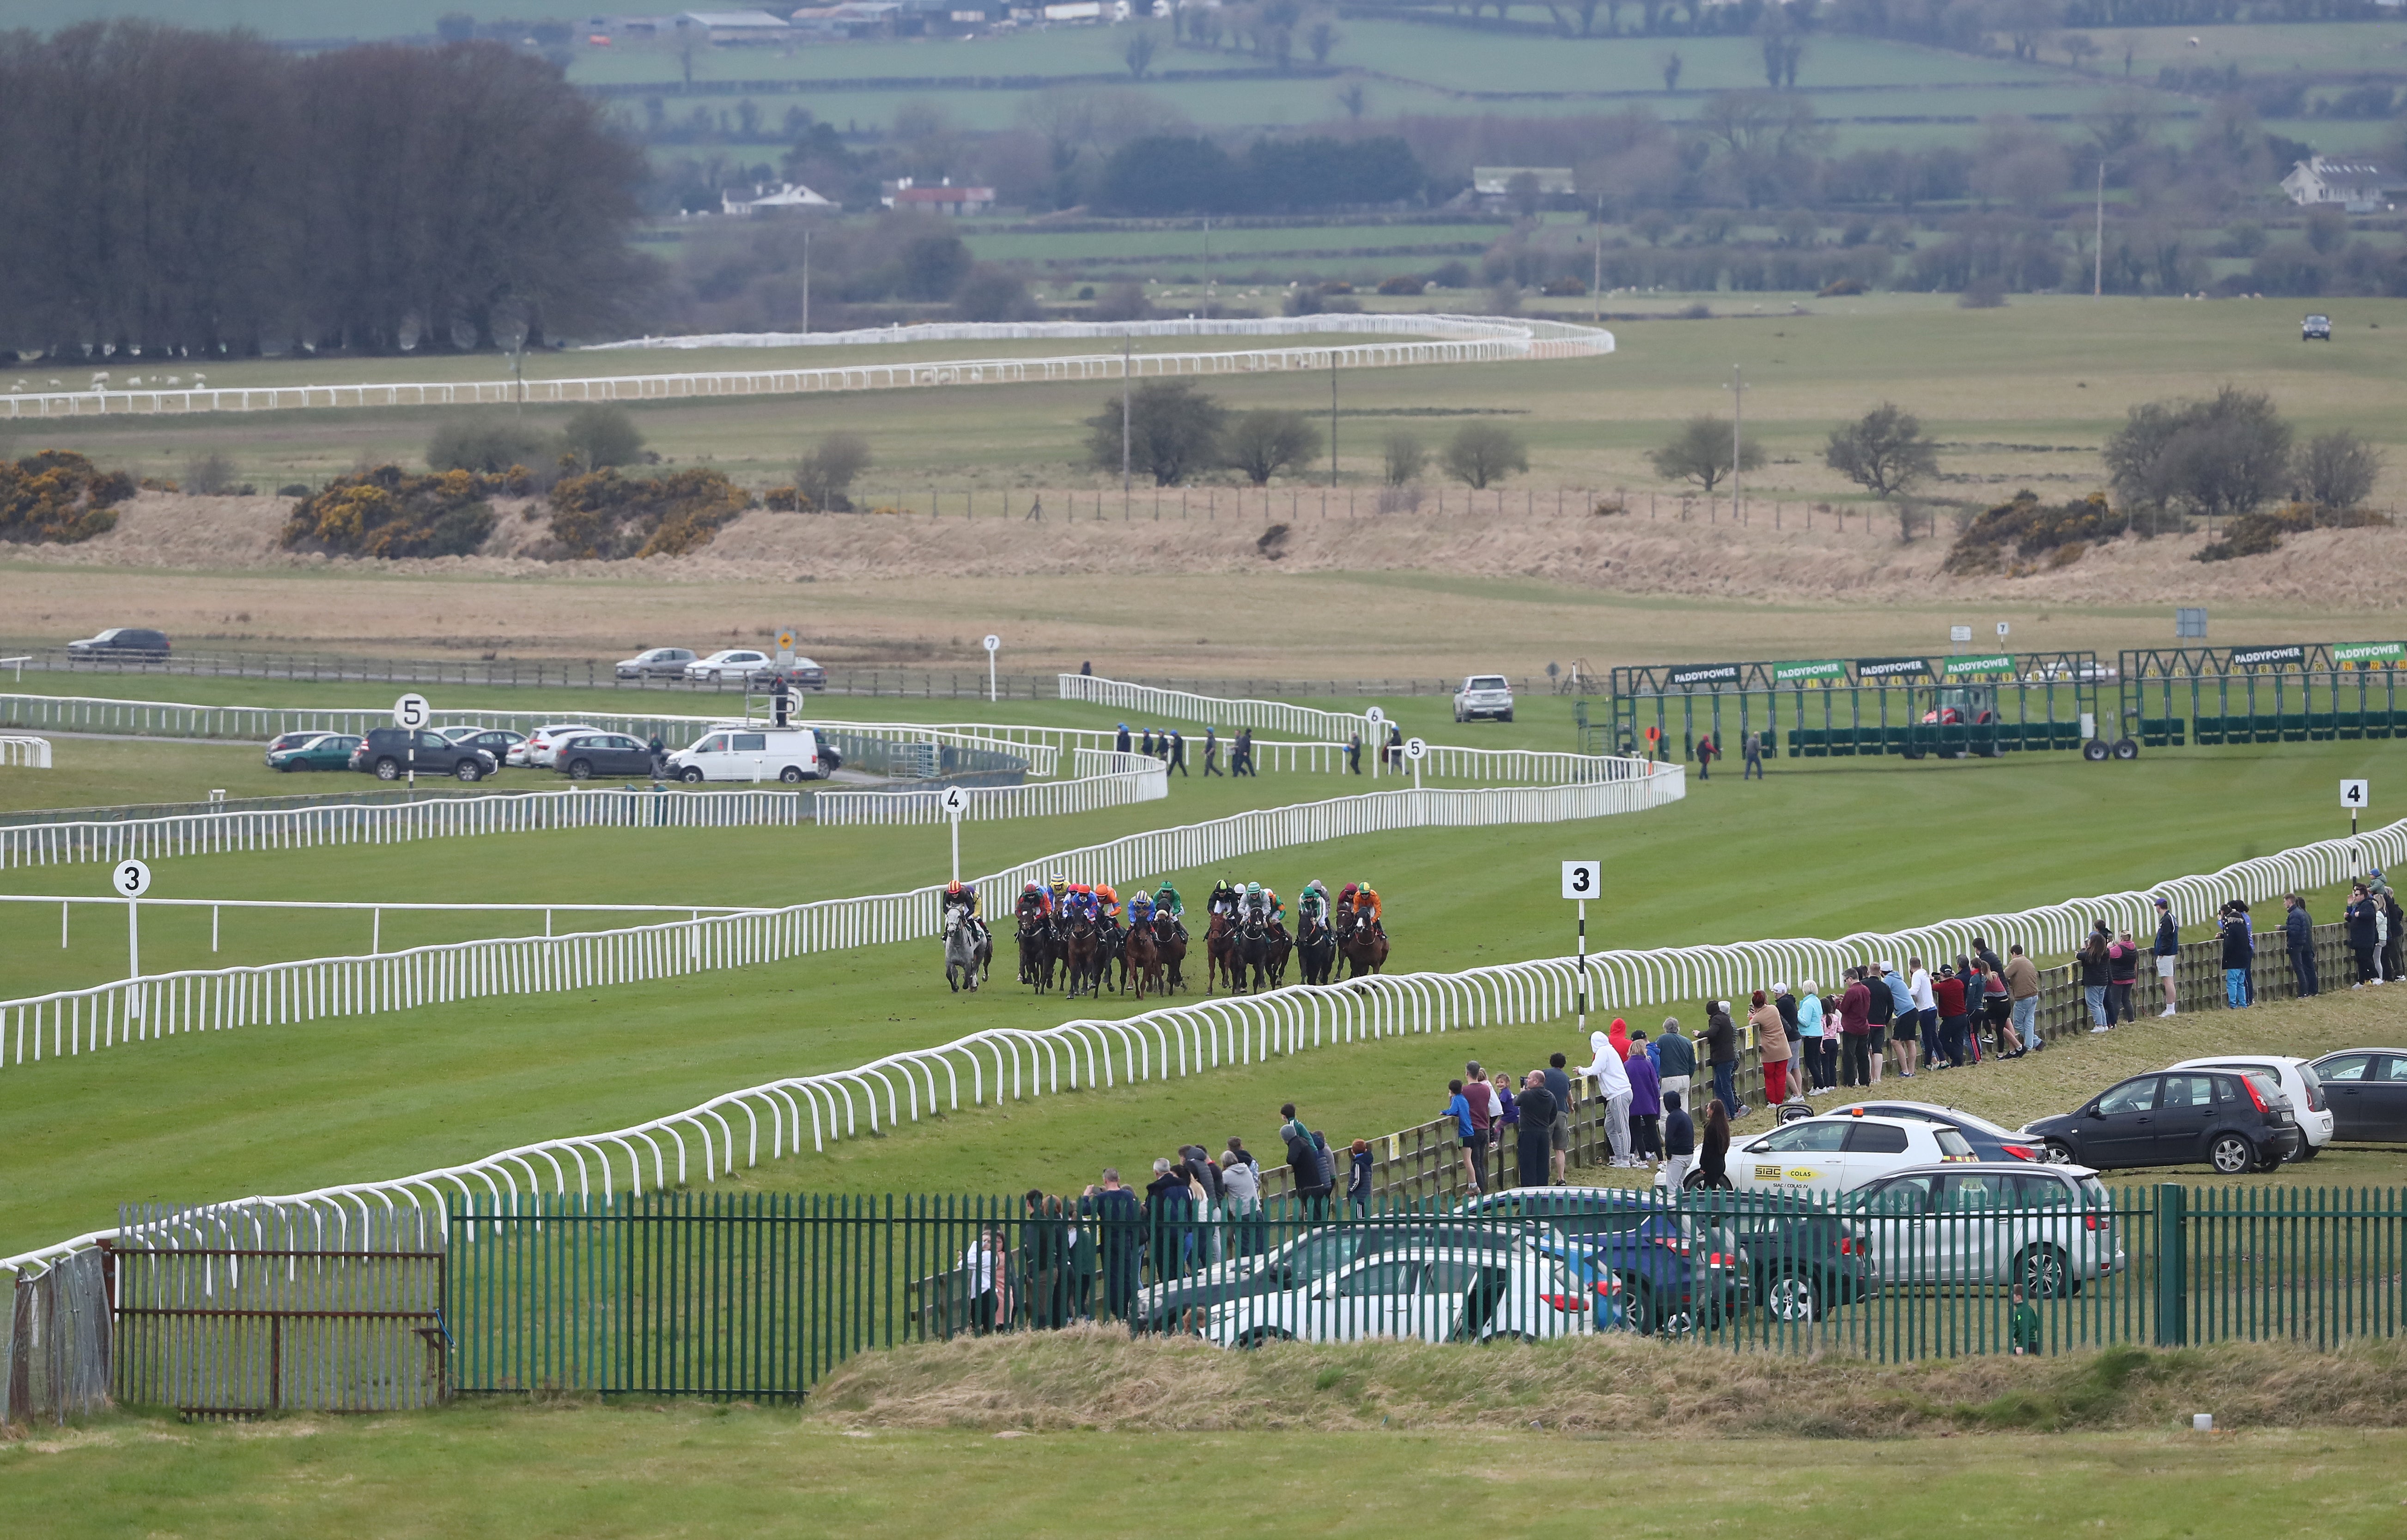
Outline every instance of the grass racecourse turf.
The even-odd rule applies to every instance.
[[[470,1002],[396,1014],[186,1036],[0,1075],[0,1146],[13,1152],[0,1204],[0,1248],[10,1251],[110,1222],[120,1200],[218,1198],[401,1175],[529,1140],[639,1121],[748,1083],[835,1068],[1000,1024],[1048,1025],[1082,1013],[1127,1014],[1134,1002],[1035,999],[1004,977],[977,997],[948,994],[930,945],[873,948],[608,991]],[[1571,854],[1605,860],[1614,894],[1589,917],[1595,945],[1649,946],[1847,932],[2037,904],[2205,869],[2337,832],[2326,800],[2337,776],[2378,770],[2383,745],[2315,745],[2291,753],[2234,749],[2096,767],[2075,761],[1786,763],[1763,784],[1717,777],[1672,807],[1588,824],[1396,833],[1274,853],[1232,867],[1291,892],[1305,878],[1374,877],[1388,897],[1400,969],[1453,969],[1569,949],[1571,918],[1556,894],[1556,862]],[[1332,1135],[1378,1133],[1427,1118],[1432,1088],[1469,1053],[1506,1062],[1570,1045],[1567,1021],[1548,1027],[1360,1046],[1178,1083],[964,1113],[745,1177],[776,1186],[926,1191],[1072,1185],[1188,1138],[1266,1137],[1278,1102],[1294,1095]],[[890,890],[942,875],[942,829],[644,835],[550,834],[162,862],[154,894],[343,898],[764,902]],[[1170,801],[1086,817],[966,827],[962,863],[971,871],[1119,833],[1333,788],[1300,777],[1265,777],[1258,786],[1176,779]],[[50,911],[29,906],[0,945],[10,993],[113,972],[118,933],[106,918],[81,920],[63,968]],[[358,948],[364,923],[350,918],[271,926],[229,920],[229,945],[260,956]],[[2318,1050],[2393,1035],[2378,1014],[2303,1017],[2268,1009],[2249,1024]],[[150,913],[145,965],[157,969],[206,961],[205,920]],[[2070,1054],[2020,1116],[2049,1110],[2133,1065],[2101,1058],[2092,1076]],[[96,867],[6,873],[15,891],[97,889]],[[2234,1041],[2219,1017],[2197,1026],[2208,1047]],[[1218,873],[1176,874],[1193,904]],[[2307,1010],[2379,1012],[2371,994]],[[397,945],[435,922],[392,920],[387,938]],[[2327,1156],[2314,1179],[2352,1180]]]

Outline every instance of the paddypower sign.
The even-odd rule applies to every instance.
[[[2329,645],[2329,652],[2336,666],[2343,669],[2397,668],[2407,659],[2407,642],[2359,642]]]
[[[1671,670],[1667,676],[1667,684],[1676,688],[1693,688],[1737,682],[1741,668],[1735,663],[1702,664]]]
[[[1943,673],[1953,677],[1987,677],[2014,675],[2016,671],[2016,661],[2012,653],[1973,656],[1951,656],[1943,660]]]
[[[1816,682],[1844,681],[1846,676],[1845,663],[1836,660],[1820,660],[1781,663],[1772,665],[1772,676],[1776,684],[1802,684]]]
[[[1856,672],[1859,680],[1868,680],[1904,677],[1929,677],[1930,671],[1927,660],[1917,657],[1906,658],[1876,658],[1857,660]]]
[[[2306,654],[2302,644],[2234,649],[2229,656],[2229,665],[2233,667],[2269,667],[2279,668],[2286,664],[2303,664]]]

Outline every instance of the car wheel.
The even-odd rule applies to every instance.
[[[2235,1133],[2228,1133],[2217,1136],[2211,1142],[2208,1151],[2208,1161],[2220,1175],[2232,1176],[2245,1174],[2257,1164],[2258,1158],[2256,1149],[2246,1138]]]
[[[379,780],[390,782],[401,778],[403,768],[397,761],[389,757],[377,759],[374,767],[375,773]]]
[[[689,766],[680,773],[678,779],[687,784],[699,784],[705,779],[704,774],[698,767]]]
[[[481,780],[483,774],[482,766],[473,761],[462,761],[455,767],[454,774],[456,778],[464,783],[474,783]]]
[[[1807,1274],[1792,1274],[1774,1280],[1764,1295],[1764,1306],[1775,1319],[1785,1322],[1809,1322],[1819,1319],[1823,1312],[1823,1302],[1818,1284]]]
[[[2261,1173],[2269,1173],[2278,1170],[2286,1158],[2278,1148],[2270,1148],[2259,1157],[2256,1169]]]
[[[1504,722],[1511,723],[1514,720],[1514,716],[1512,712],[1508,710],[1503,714],[1499,720]]]
[[[1273,1328],[1257,1328],[1244,1335],[1239,1341],[1239,1347],[1248,1348],[1257,1348],[1272,1343],[1294,1340],[1290,1333]]]
[[[2064,1252],[2055,1247],[2043,1245],[2029,1248],[2015,1259],[2013,1276],[2029,1296],[2035,1298],[2058,1298],[2071,1291],[2070,1269]]]
[[[805,778],[804,771],[799,766],[790,765],[781,769],[778,777],[781,783],[791,785],[798,784]]]
[[[2302,1151],[2293,1159],[2301,1162],[2314,1160],[2320,1153],[2321,1148],[2308,1141],[2304,1146]]]
[[[2045,1160],[2047,1163],[2065,1165],[2076,1163],[2075,1153],[2067,1143],[2051,1139],[2044,1142]]]
[[[573,780],[581,781],[590,779],[592,774],[592,766],[590,761],[579,759],[571,761],[567,768],[568,777]]]
[[[2085,743],[2082,749],[2084,760],[2092,763],[2103,763],[2110,758],[2112,751],[2110,747],[2103,739],[2091,739]]]

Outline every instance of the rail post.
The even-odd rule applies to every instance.
[[[2175,1182],[2158,1185],[2156,1217],[2157,1281],[2154,1342],[2158,1347],[2177,1347],[2186,1345],[2186,1224],[2185,1190]]]

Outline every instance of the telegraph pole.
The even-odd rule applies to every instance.
[[[1332,393],[1330,445],[1330,485],[1332,490],[1336,487],[1338,475],[1338,352],[1333,345],[1331,349]]]
[[[810,254],[812,232],[806,224],[803,232],[803,251],[801,302],[801,331],[806,335],[810,330]]]
[[[2102,194],[2106,163],[2101,159],[2098,166],[2093,248],[2093,300],[2102,296]]]
[[[1734,408],[1733,424],[1731,480],[1733,492],[1733,520],[1740,519],[1743,504],[1743,474],[1741,469],[1743,451],[1743,392],[1745,389],[1740,365],[1732,364],[1732,381],[1726,388],[1731,390]]]
[[[1132,405],[1130,371],[1132,355],[1132,334],[1124,335],[1123,361],[1123,484],[1124,519],[1127,512],[1132,484]]]

